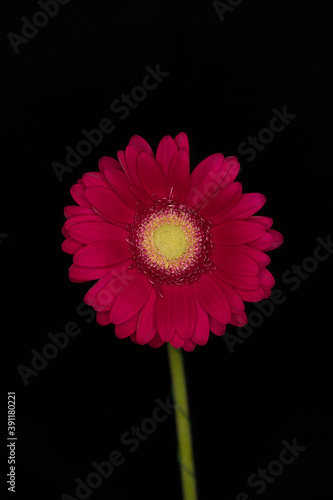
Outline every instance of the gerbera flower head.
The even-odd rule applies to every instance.
[[[139,136],[132,136],[125,151],[118,151],[118,160],[105,156],[99,160],[99,172],[87,172],[71,189],[71,194],[77,205],[67,206],[64,211],[67,220],[62,229],[65,240],[62,245],[64,251],[73,255],[73,263],[69,270],[69,279],[74,282],[97,281],[85,295],[84,301],[95,309],[97,322],[101,325],[115,323],[115,335],[121,339],[130,337],[133,342],[158,347],[168,341],[173,347],[191,351],[198,345],[206,345],[210,332],[222,336],[227,323],[243,327],[247,322],[244,301],[256,302],[268,297],[275,282],[273,276],[267,269],[270,259],[266,252],[279,246],[283,240],[282,235],[271,228],[273,222],[271,218],[255,214],[265,203],[266,197],[258,193],[242,194],[242,185],[235,181],[240,166],[236,157],[225,157],[219,153],[206,158],[190,172],[188,137],[181,132],[174,139],[169,136],[162,137],[155,155],[147,142]]]

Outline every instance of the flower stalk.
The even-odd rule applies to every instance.
[[[183,357],[181,349],[176,349],[168,343],[168,353],[172,385],[172,394],[176,407],[175,413],[178,443],[178,458],[180,466],[183,494],[183,500],[197,500],[197,491],[191,432],[191,424],[189,416],[189,412],[187,396],[186,381]]]

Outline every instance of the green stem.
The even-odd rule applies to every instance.
[[[183,495],[183,500],[197,500],[196,481],[193,453],[192,447],[191,430],[187,397],[186,382],[182,351],[174,348],[168,343],[168,352],[170,369],[172,382],[173,398],[176,405],[176,423],[178,440],[179,454],[179,460],[181,472]]]

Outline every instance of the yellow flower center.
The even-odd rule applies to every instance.
[[[186,251],[188,244],[188,239],[186,234],[182,228],[178,225],[174,224],[163,224],[155,229],[153,236],[153,242],[156,249],[162,256],[168,259],[175,259],[181,257]]]

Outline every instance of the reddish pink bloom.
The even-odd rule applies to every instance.
[[[239,170],[237,158],[214,154],[205,159],[190,173],[188,139],[185,133],[180,133],[173,139],[166,135],[160,142],[155,156],[147,141],[138,136],[133,136],[125,150],[117,152],[119,161],[105,156],[99,162],[99,172],[86,173],[71,189],[71,194],[78,206],[66,206],[64,212],[67,220],[62,229],[65,238],[62,249],[73,256],[73,263],[69,270],[69,279],[74,282],[97,281],[85,295],[84,301],[97,311],[96,320],[101,325],[114,323],[116,336],[121,339],[128,337],[134,342],[156,348],[169,341],[172,346],[190,351],[198,344],[203,345],[207,343],[210,331],[219,336],[224,334],[227,323],[243,327],[247,322],[243,301],[257,302],[269,296],[275,280],[266,267],[271,259],[265,252],[280,246],[284,237],[271,228],[273,221],[269,217],[253,215],[265,204],[266,197],[258,193],[242,194],[242,184],[234,182]]]

